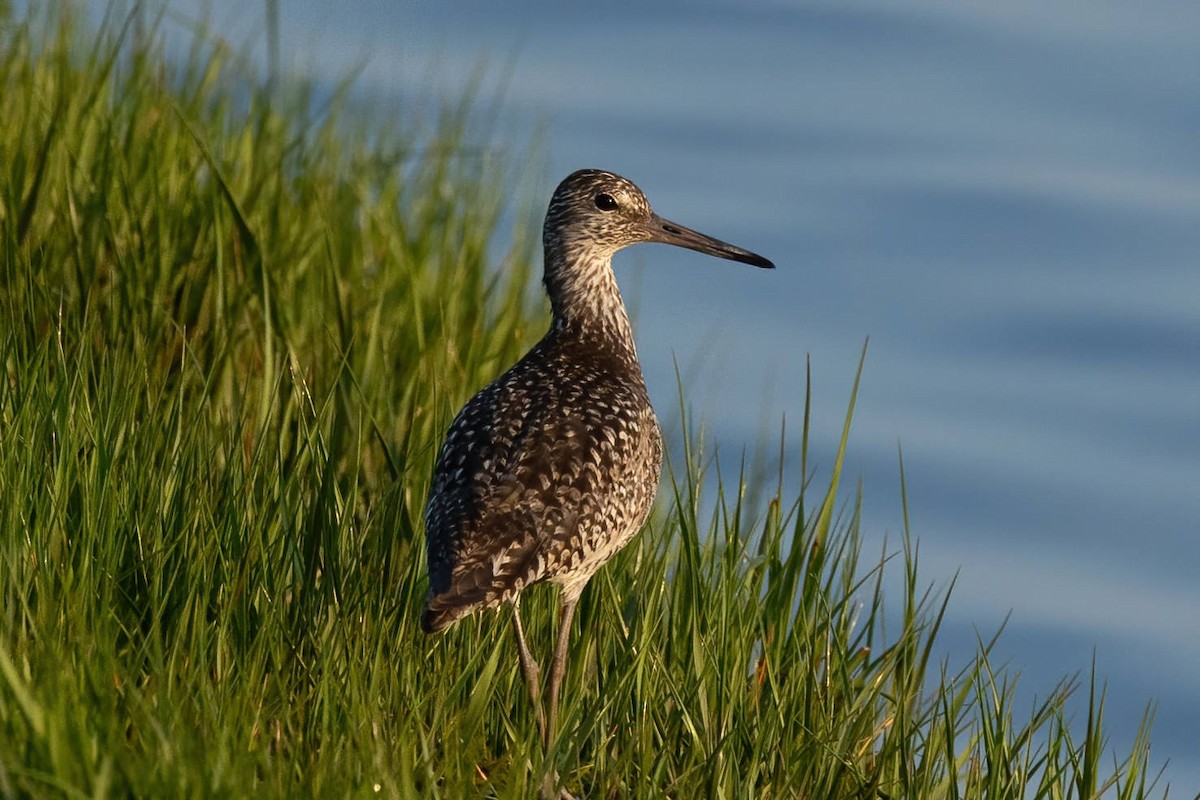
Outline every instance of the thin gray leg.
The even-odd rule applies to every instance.
[[[547,733],[546,722],[543,709],[540,676],[540,667],[531,654],[525,640],[519,609],[519,596],[512,601],[514,631],[519,653],[521,668],[529,695],[539,733],[542,735],[544,742]]]
[[[545,736],[545,748],[549,751],[556,734],[558,707],[558,697],[565,671],[569,639],[573,617],[580,595],[576,593],[571,596],[562,596],[559,629],[549,679],[549,711]]]

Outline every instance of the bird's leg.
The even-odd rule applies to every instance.
[[[571,595],[562,595],[560,602],[560,622],[549,679],[549,712],[544,733],[544,745],[548,757],[556,734],[558,706],[558,697],[565,670],[570,631],[574,613],[579,597],[578,593]],[[541,797],[545,800],[560,800],[573,797],[568,793],[557,789],[558,779],[557,772],[551,768],[546,771],[541,789]]]
[[[544,740],[546,736],[546,721],[543,709],[539,665],[530,652],[526,642],[520,617],[519,596],[512,601],[514,631],[523,675],[526,684],[538,729]]]
[[[545,747],[548,752],[556,735],[559,690],[564,676],[569,638],[573,617],[580,595],[576,593],[570,596],[562,596],[559,629],[549,679],[549,711],[545,736]]]

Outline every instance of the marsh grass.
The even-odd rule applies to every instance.
[[[471,97],[449,108],[427,134],[396,107],[385,123],[355,104],[348,89],[274,86],[219,40],[200,31],[186,57],[164,57],[155,18],[108,19],[99,32],[78,30],[72,11],[57,8],[24,18],[4,17],[0,54],[0,514],[0,796],[285,796],[530,797],[550,767],[583,797],[869,798],[1150,797],[1148,719],[1128,754],[1111,752],[1105,738],[1102,688],[1067,681],[1031,708],[1017,705],[1014,674],[988,665],[988,641],[955,673],[931,654],[950,592],[926,588],[909,532],[880,558],[860,553],[859,497],[840,488],[854,397],[829,484],[796,486],[753,470],[726,477],[690,428],[649,528],[593,581],[580,606],[558,745],[542,756],[503,613],[477,614],[436,639],[419,634],[417,620],[425,588],[421,512],[437,443],[455,408],[536,340],[547,320],[536,289],[530,215],[495,268],[512,169],[470,150],[488,119]],[[553,590],[532,591],[523,607],[536,651],[550,647]],[[884,576],[900,573],[902,591],[884,593]],[[797,433],[807,454],[808,418]]]

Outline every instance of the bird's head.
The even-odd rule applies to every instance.
[[[583,169],[573,173],[561,182],[553,194],[546,217],[543,234],[547,254],[561,253],[568,264],[599,259],[607,261],[616,251],[637,243],[656,242],[674,245],[764,268],[772,268],[774,264],[759,255],[666,220],[654,213],[644,194],[634,183],[614,173],[593,169]]]

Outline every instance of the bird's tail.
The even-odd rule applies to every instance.
[[[441,632],[451,625],[457,619],[443,610],[436,610],[428,606],[424,611],[421,618],[421,627],[424,633],[429,634],[433,634]]]
[[[455,622],[481,607],[478,601],[465,600],[462,596],[449,592],[442,595],[431,595],[428,599],[421,620],[421,628],[425,633],[430,634],[440,633]]]

